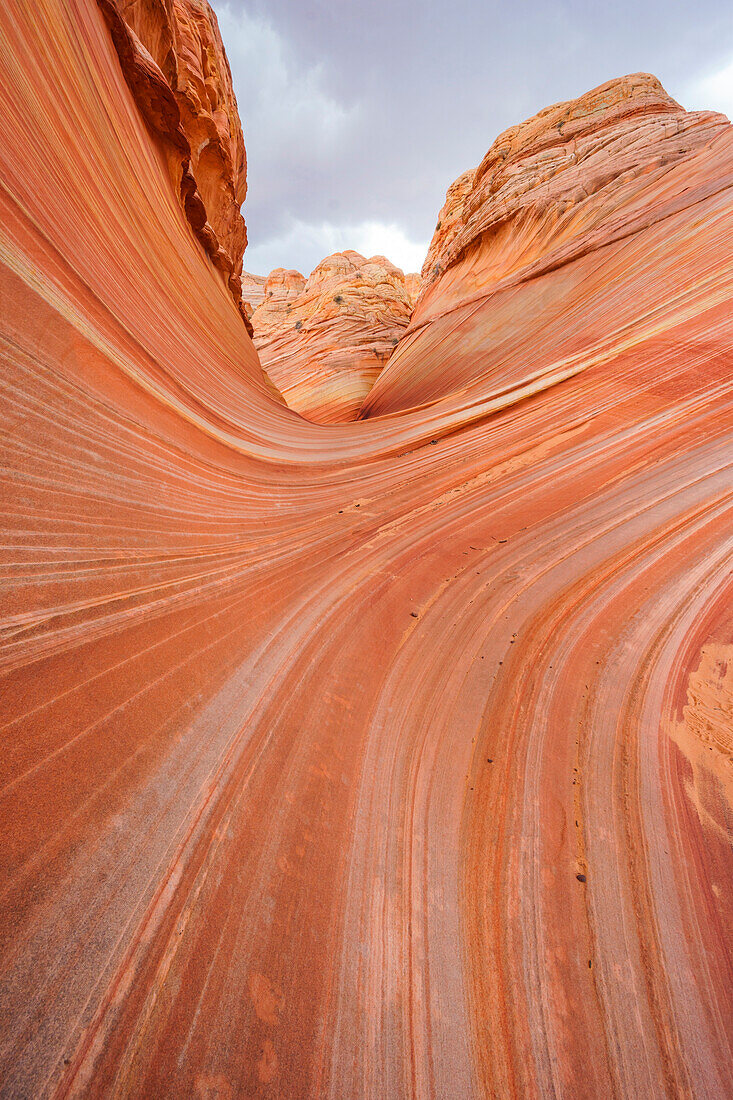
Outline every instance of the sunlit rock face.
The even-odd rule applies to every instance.
[[[684,111],[651,75],[638,74],[605,84],[572,102],[555,105],[498,137],[475,172],[464,173],[449,190],[423,270],[423,290],[408,333],[365,404],[364,416],[390,412],[455,392],[466,397],[536,390],[551,380],[613,357],[623,348],[676,329],[681,317],[704,311],[719,295],[710,273],[724,262],[728,188],[730,124],[721,114]]]
[[[434,233],[420,276],[426,285],[439,276],[441,269],[440,261],[465,223],[463,217],[464,200],[472,192],[476,171],[472,169],[463,173],[452,183],[447,192],[445,202],[439,214]]]
[[[731,1096],[731,710],[733,477],[732,130],[718,116],[685,115],[644,77],[615,83],[576,124],[604,135],[605,188],[580,180],[572,212],[528,198],[501,228],[481,198],[461,253],[457,232],[397,351],[375,383],[372,416],[349,424],[316,425],[286,407],[269,389],[225,272],[180,188],[186,152],[166,114],[171,86],[136,52],[146,84],[92,0],[7,0],[0,8],[0,396],[3,426],[0,654],[0,1093],[9,1097],[273,1098],[714,1098]],[[615,142],[621,91],[640,87],[639,110],[626,116],[626,140]]]
[[[287,312],[287,307],[304,291],[306,284],[306,278],[298,271],[294,269],[276,268],[264,280],[260,305],[266,303],[269,309],[277,314],[283,311]],[[263,322],[267,314],[263,312],[260,316]]]
[[[251,319],[252,314],[257,307],[261,304],[265,296],[265,285],[268,277],[255,275],[243,270],[241,278],[242,288],[242,299],[247,316]]]
[[[310,420],[322,423],[353,421],[410,320],[418,276],[407,276],[382,256],[367,259],[353,250],[324,258],[306,280],[299,272],[276,268],[266,280],[263,303],[253,312],[251,319],[262,366],[282,394],[288,405]]]

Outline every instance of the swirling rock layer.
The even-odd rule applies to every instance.
[[[382,256],[368,259],[351,250],[324,258],[306,280],[299,272],[276,268],[266,280],[262,302],[251,316],[255,343],[264,369],[289,405],[311,421],[326,423],[354,420],[375,381],[396,346],[409,321],[418,284],[416,275],[406,275]]]
[[[678,113],[664,132],[691,126],[684,150],[624,181],[630,206],[608,186],[608,220],[598,191],[591,229],[560,227],[560,244],[532,244],[520,279],[521,241],[493,261],[483,229],[426,290],[410,331],[375,385],[372,417],[354,424],[315,426],[273,399],[222,273],[183,212],[166,142],[142,115],[101,12],[90,0],[9,0],[0,11],[0,173],[0,295],[4,446],[0,828],[0,1087],[4,1096],[286,1097],[724,1097],[732,1092],[730,677],[732,633],[731,129],[723,121]],[[591,116],[602,129],[613,101]]]
[[[99,0],[99,7],[109,27],[125,78],[148,125],[160,139],[175,186],[179,189],[189,223],[217,267],[224,273],[236,302],[241,302],[242,258],[248,237],[240,209],[246,194],[246,160],[243,137],[228,64],[215,15],[207,0]]]

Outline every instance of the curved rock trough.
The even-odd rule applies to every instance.
[[[204,0],[7,0],[0,10],[0,268],[3,422],[0,821],[0,1094],[5,1097],[384,1098],[409,1097],[723,1097],[732,1095],[731,826],[733,129],[721,115],[683,112],[648,75],[619,79],[509,130],[448,197],[414,313],[351,423],[314,424],[286,406],[264,374],[240,310],[245,152],[216,21]]]

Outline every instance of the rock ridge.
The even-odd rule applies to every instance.
[[[249,320],[241,302],[241,273],[247,234],[240,208],[246,196],[246,156],[232,80],[215,13],[207,0],[97,0],[111,33],[126,80],[147,123],[167,148],[169,169],[179,192],[190,227],[224,278],[250,332]]]
[[[513,273],[519,266],[543,256],[548,264],[556,257],[564,262],[593,243],[593,231],[615,214],[621,213],[615,233],[623,233],[639,210],[631,204],[642,196],[645,186],[679,160],[703,146],[729,125],[725,116],[711,112],[687,112],[668,95],[657,78],[644,72],[606,82],[579,98],[549,106],[525,122],[509,128],[496,139],[477,168],[460,176],[450,188],[439,220],[448,224],[435,232],[421,275],[427,288],[485,234],[494,234],[492,244],[496,257],[495,279]]]
[[[367,418],[460,390],[467,397],[476,385],[484,386],[490,372],[495,384],[534,385],[540,375],[550,379],[550,358],[541,370],[529,347],[529,332],[535,332],[535,346],[549,350],[550,344],[538,334],[539,317],[577,317],[580,301],[597,321],[577,327],[576,340],[598,333],[645,331],[646,311],[662,308],[664,297],[656,284],[665,225],[683,224],[681,253],[694,250],[692,211],[696,205],[725,199],[733,185],[729,154],[731,123],[717,112],[687,112],[665,92],[656,77],[642,73],[610,81],[574,100],[553,105],[497,137],[477,169],[462,174],[449,189],[423,269],[423,286],[409,325],[389,363],[365,401],[360,417]],[[527,301],[538,299],[537,315],[528,317],[523,331],[507,306],[521,285],[528,286]],[[462,320],[466,354],[461,353],[462,341],[454,342],[450,370],[437,334]],[[628,256],[625,268],[620,261],[612,292],[599,273],[612,251]],[[680,265],[667,282],[682,297],[691,291]],[[604,313],[611,298],[618,303],[616,317]],[[556,363],[559,378],[574,367]],[[648,242],[649,255],[637,255],[644,241]],[[584,283],[571,292],[583,272]],[[556,348],[563,336],[558,326]],[[476,330],[469,346],[468,331]]]
[[[290,407],[308,419],[322,424],[354,420],[373,384],[388,361],[409,322],[419,281],[416,275],[406,275],[383,256],[367,258],[352,249],[331,255],[320,262],[307,279],[300,272],[279,268],[272,271],[264,283],[261,302],[250,316],[261,364]]]

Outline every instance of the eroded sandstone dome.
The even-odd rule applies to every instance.
[[[290,407],[309,419],[323,424],[355,420],[369,391],[391,355],[409,321],[420,279],[414,275],[407,276],[383,256],[366,258],[354,250],[331,255],[320,262],[307,279],[294,270],[276,269],[266,279],[262,301],[251,315],[255,343],[263,367]]]

